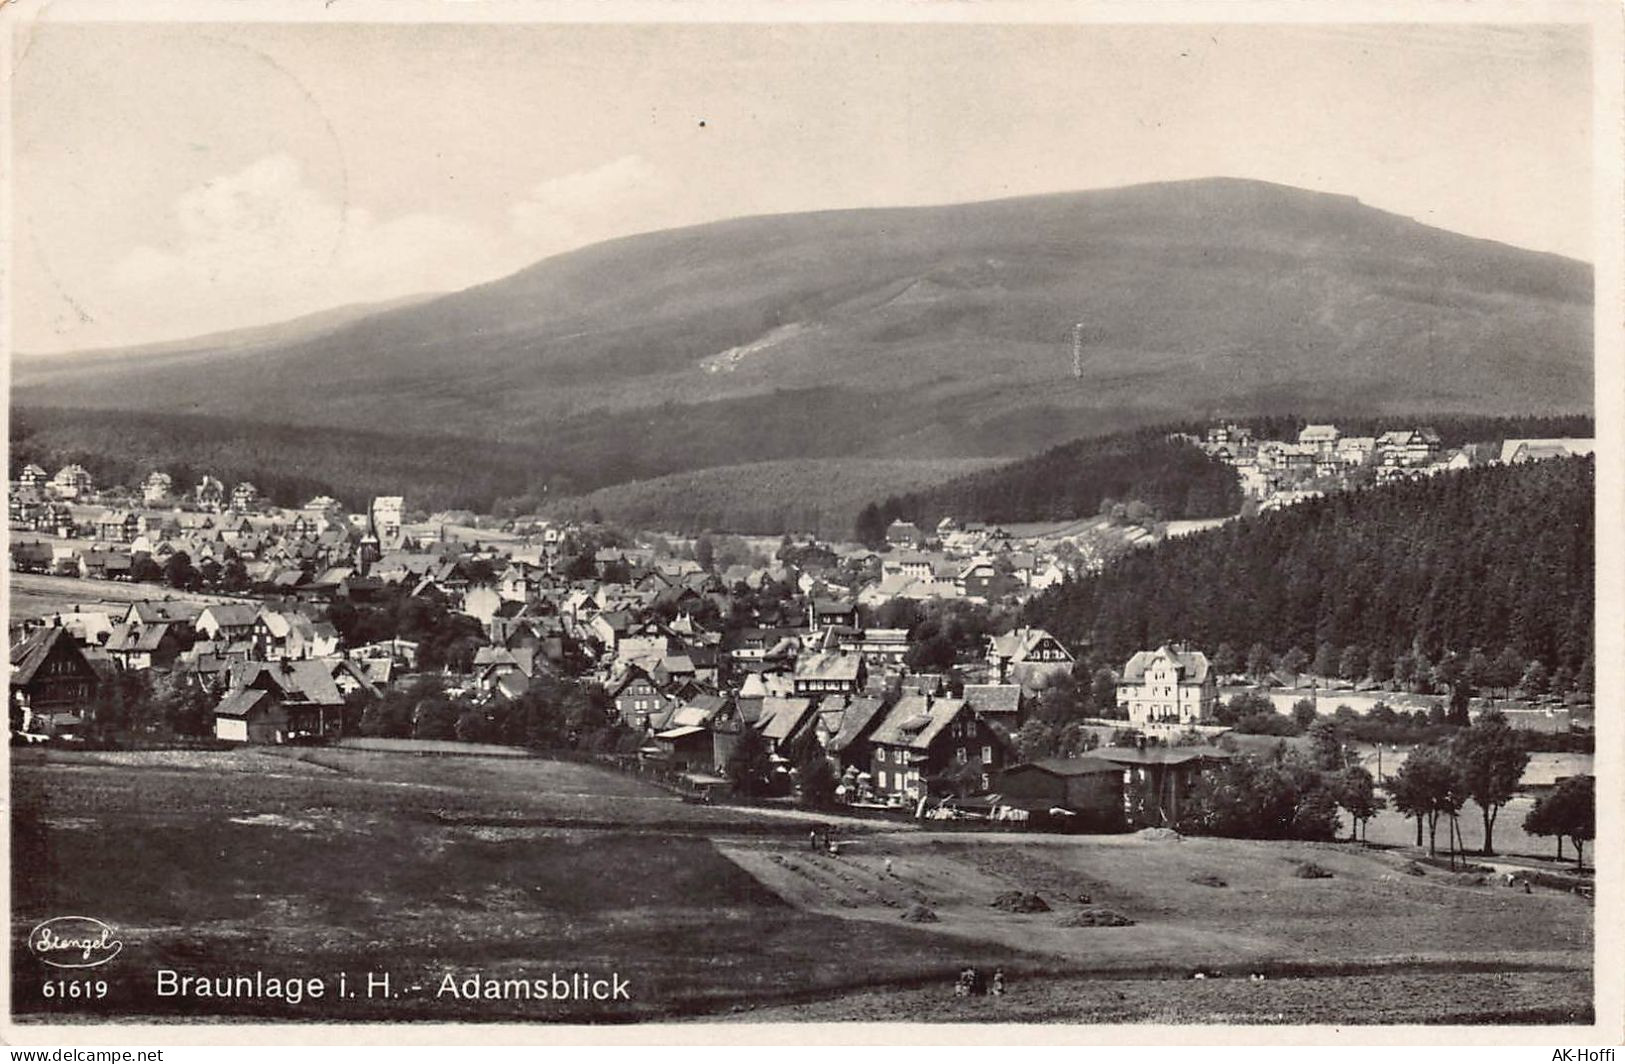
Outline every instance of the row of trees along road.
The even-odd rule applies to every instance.
[[[1437,855],[1436,833],[1441,821],[1446,822],[1452,858],[1459,848],[1459,815],[1469,799],[1479,806],[1484,836],[1483,855],[1493,856],[1493,830],[1501,810],[1513,797],[1530,757],[1523,738],[1497,713],[1491,712],[1449,738],[1414,748],[1401,768],[1388,781],[1388,791],[1396,810],[1417,822],[1417,843],[1420,847],[1425,823],[1430,855]],[[1578,862],[1583,861],[1583,844],[1594,836],[1594,777],[1580,776],[1563,781],[1553,793],[1540,799],[1524,821],[1524,829],[1531,834],[1558,836],[1559,852],[1564,835],[1574,842]]]

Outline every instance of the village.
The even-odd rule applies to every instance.
[[[1118,551],[1186,530],[1100,520],[1013,529],[945,518],[933,530],[894,520],[882,547],[713,535],[685,539],[526,516],[498,524],[467,514],[409,515],[403,497],[378,497],[360,514],[323,495],[294,510],[272,506],[246,481],[229,490],[211,475],[180,491],[165,472],[99,494],[85,468],[71,464],[52,476],[30,464],[10,491],[14,604],[32,581],[61,581],[87,600],[12,612],[11,732],[23,741],[78,742],[114,729],[232,744],[318,744],[355,738],[543,742],[538,725],[513,725],[513,706],[574,707],[546,741],[587,750],[705,800],[732,791],[926,815],[1081,828],[1161,827],[1178,822],[1185,794],[1237,750],[1238,715],[1261,710],[1306,728],[1320,715],[1438,722],[1443,700],[1294,652],[1244,662],[1228,647],[1147,646],[1127,661],[1109,661],[1021,621],[1021,604],[1037,592],[1108,563],[1113,551],[1079,549],[1114,535]],[[1251,498],[1267,508],[1376,480],[1429,475],[1474,460],[1472,447],[1443,454],[1427,428],[1352,439],[1329,425],[1308,425],[1295,443],[1261,440],[1226,422],[1190,442],[1235,467]],[[1563,734],[1589,725],[1589,697],[1547,688],[1514,693],[1522,663],[1513,662],[1496,712],[1526,731]],[[1512,440],[1482,460],[1514,463],[1590,451],[1590,440]],[[127,585],[131,598],[91,602],[95,580]]]
[[[1333,423],[1310,423],[1300,430],[1295,440],[1256,438],[1250,427],[1223,421],[1208,428],[1203,435],[1185,434],[1180,437],[1236,470],[1244,495],[1262,512],[1337,491],[1468,469],[1488,464],[1510,464],[1563,455],[1593,454],[1596,442],[1590,439],[1515,439],[1445,448],[1438,432],[1429,426],[1394,429],[1372,436],[1345,434]]]

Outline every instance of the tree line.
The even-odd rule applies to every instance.
[[[964,476],[936,486],[867,504],[856,518],[854,533],[858,541],[874,545],[884,542],[886,526],[893,520],[908,520],[929,531],[944,515],[966,520],[1007,523],[1061,520],[1094,515],[1110,502],[1136,500],[1162,520],[1221,516],[1237,512],[1243,499],[1235,472],[1188,443],[1170,439],[1167,429],[1150,429],[1093,439],[1076,440],[997,468]]]
[[[1471,800],[1482,823],[1483,856],[1494,856],[1494,830],[1501,812],[1516,794],[1531,755],[1529,737],[1511,727],[1499,713],[1486,712],[1469,727],[1456,728],[1411,750],[1404,764],[1384,782],[1385,795],[1377,793],[1376,782],[1366,768],[1347,764],[1348,722],[1320,716],[1309,725],[1307,750],[1287,750],[1279,743],[1271,756],[1239,756],[1204,776],[1183,813],[1179,828],[1190,833],[1256,838],[1332,839],[1340,829],[1339,808],[1353,819],[1350,840],[1360,837],[1363,826],[1387,805],[1416,822],[1418,847],[1426,840],[1430,855],[1437,857],[1439,826],[1445,826],[1452,860],[1464,849],[1458,820]],[[1583,861],[1583,845],[1594,837],[1594,778],[1587,775],[1565,779],[1553,792],[1539,799],[1522,824],[1527,833],[1552,837],[1568,838],[1575,846],[1577,863]]]
[[[1462,729],[1450,737],[1414,748],[1387,785],[1395,809],[1416,822],[1417,846],[1421,845],[1425,825],[1430,855],[1436,855],[1438,827],[1444,823],[1452,856],[1460,849],[1459,819],[1468,800],[1477,805],[1483,828],[1483,855],[1494,855],[1493,831],[1503,807],[1511,800],[1529,760],[1528,743],[1497,714],[1487,713],[1469,729]],[[1553,792],[1539,799],[1522,824],[1526,833],[1557,837],[1560,857],[1562,839],[1567,836],[1575,846],[1577,866],[1583,867],[1583,847],[1594,835],[1594,777],[1583,775],[1562,780]]]

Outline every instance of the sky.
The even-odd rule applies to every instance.
[[[108,23],[16,26],[12,46],[13,350],[28,353],[125,346],[273,322],[334,307],[467,287],[503,276],[547,256],[617,236],[750,214],[957,202],[1210,176],[1249,177],[1340,194],[1447,229],[1588,260],[1592,257],[1592,77],[1587,29],[1561,26],[955,25],[936,24],[594,25],[173,24]]]

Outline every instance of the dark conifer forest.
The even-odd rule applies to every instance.
[[[1160,428],[1070,442],[992,470],[966,475],[936,487],[889,498],[866,509],[858,516],[858,539],[870,539],[875,526],[881,531],[894,519],[909,520],[928,528],[946,515],[972,520],[1007,523],[1058,520],[1095,515],[1105,501],[1139,500],[1163,520],[1224,516],[1238,511],[1243,499],[1235,471],[1186,442],[1168,439],[1169,430]]]
[[[1491,466],[1409,482],[1331,495],[1133,553],[1099,574],[1065,583],[1031,602],[1028,617],[1074,644],[1090,643],[1105,660],[1124,660],[1136,650],[1180,640],[1211,653],[1223,645],[1244,658],[1257,645],[1278,656],[1298,649],[1305,661],[1328,647],[1368,665],[1360,670],[1381,681],[1399,669],[1419,668],[1453,653],[1464,661],[1518,657],[1587,688],[1592,668],[1594,575],[1593,462],[1592,458],[1568,458],[1509,466]]]

